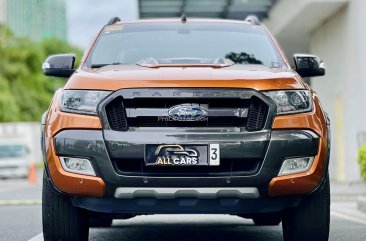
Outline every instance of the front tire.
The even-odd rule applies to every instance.
[[[47,179],[45,172],[43,175],[42,204],[42,213],[43,231],[44,241],[87,241],[89,232],[89,220],[87,211],[81,209],[73,206],[69,197],[61,195],[55,192]]]
[[[330,215],[330,194],[329,177],[327,174],[325,182],[321,190],[314,194],[304,197],[300,204],[297,208],[290,209],[285,212],[282,219],[282,225],[283,231],[284,241],[307,241],[311,240],[322,241],[328,241],[329,237]]]

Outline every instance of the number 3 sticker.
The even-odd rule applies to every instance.
[[[212,166],[219,166],[220,164],[220,153],[219,144],[210,144],[209,147],[209,165]]]

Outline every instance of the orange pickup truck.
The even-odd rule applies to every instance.
[[[322,108],[316,94],[301,78],[325,75],[324,63],[317,56],[305,54],[295,54],[292,68],[278,44],[265,27],[254,17],[249,17],[244,21],[205,19],[184,19],[143,20],[123,23],[119,18],[113,18],[103,27],[86,52],[78,69],[74,69],[75,56],[71,54],[52,55],[42,65],[45,75],[69,78],[67,84],[56,92],[49,109],[42,118],[42,143],[45,166],[43,189],[43,231],[45,240],[88,240],[89,227],[111,225],[113,219],[124,219],[146,214],[230,214],[252,219],[256,225],[283,225],[284,241],[327,241],[329,232],[330,201],[328,167],[330,145],[329,120]]]

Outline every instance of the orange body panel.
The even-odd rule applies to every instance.
[[[72,195],[102,197],[105,191],[105,182],[100,178],[91,176],[76,174],[64,171],[59,158],[55,152],[53,138],[59,131],[66,129],[101,129],[101,124],[98,117],[82,115],[78,115],[61,112],[59,109],[59,97],[62,90],[58,90],[55,95],[54,100],[50,108],[45,130],[45,140],[47,160],[47,165],[51,179],[56,188],[61,191]]]
[[[313,113],[307,114],[302,114],[291,116],[284,116],[276,117],[273,125],[273,129],[306,129],[311,130],[320,136],[319,149],[317,156],[315,156],[312,166],[306,173],[302,173],[290,175],[276,177],[272,179],[269,185],[269,195],[271,196],[292,195],[309,193],[316,189],[322,179],[326,166],[326,158],[328,146],[328,143],[326,138],[328,134],[327,126],[324,120],[325,120],[318,98],[315,95],[315,107]]]
[[[64,89],[86,89],[109,90],[113,91],[124,88],[160,88],[169,87],[173,88],[178,87],[187,88],[191,87],[214,88],[246,88],[260,90],[293,89],[304,89],[308,87],[301,81],[300,77],[295,74],[291,71],[285,72],[255,71],[247,70],[244,77],[242,70],[219,70],[211,68],[172,68],[170,67],[162,69],[136,69],[135,67],[115,66],[104,67],[103,71],[95,72],[91,72],[80,69],[77,75],[72,76],[66,85]]]
[[[81,115],[70,113],[61,112],[59,107],[61,90],[58,90],[55,95],[53,102],[49,110],[48,118],[46,122],[47,126],[46,131],[46,136],[50,138],[54,137],[58,132],[64,129],[101,129],[101,123],[99,117],[86,115]]]
[[[101,178],[97,177],[76,174],[64,171],[62,167],[59,159],[55,152],[52,139],[48,139],[48,142],[46,143],[48,164],[48,169],[54,185],[61,191],[72,195],[102,197],[105,192],[105,183]]]

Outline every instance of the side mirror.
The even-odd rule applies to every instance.
[[[73,54],[61,54],[57,55],[52,55],[47,58],[43,64],[42,67],[45,76],[50,76],[67,78],[71,76],[74,72],[75,55]]]
[[[318,57],[313,55],[305,54],[295,54],[294,57],[295,69],[298,73],[299,75],[303,77],[307,77],[324,76],[325,74],[325,66],[322,60]]]

